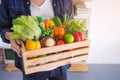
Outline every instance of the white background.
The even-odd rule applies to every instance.
[[[90,50],[89,57],[87,62],[90,63],[120,63],[120,0],[92,0],[92,8],[91,19],[91,23],[89,29],[89,37],[91,41],[91,45]]]

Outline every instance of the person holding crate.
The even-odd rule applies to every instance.
[[[24,70],[23,66],[22,57],[20,56],[21,52],[21,40],[10,40],[10,37],[12,33],[12,29],[11,31],[10,29],[12,25],[12,20],[22,15],[30,15],[35,17],[37,16],[41,16],[45,18],[43,19],[49,18],[53,18],[55,16],[59,16],[61,19],[64,14],[67,14],[67,19],[69,19],[73,18],[74,13],[73,8],[72,0],[1,0],[0,7],[0,27],[1,37],[3,41],[3,42],[10,43],[11,45],[12,50],[15,52],[15,66],[20,69],[23,73],[23,80],[67,80],[67,71],[70,66],[71,65],[67,65],[44,71],[31,74],[27,75],[26,76]]]

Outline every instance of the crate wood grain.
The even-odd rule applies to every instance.
[[[34,73],[36,72],[48,70],[56,67],[62,66],[67,64],[71,64],[77,62],[82,61],[87,59],[88,55],[90,42],[89,40],[86,40],[84,41],[71,43],[71,44],[60,45],[56,46],[43,48],[36,50],[26,51],[25,47],[24,46],[23,44],[22,47],[23,58],[25,73],[28,74]],[[47,54],[47,56],[41,56],[41,57],[39,56],[44,54]]]

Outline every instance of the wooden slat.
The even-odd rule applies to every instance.
[[[41,66],[36,66],[29,68],[25,68],[25,73],[27,74],[34,73],[40,71],[45,71],[46,69],[50,69],[55,67],[62,66],[64,65],[73,63],[78,62],[84,60],[86,60],[88,56],[86,55],[82,56],[80,56],[68,59],[55,62],[46,64]]]
[[[85,46],[89,46],[90,41],[88,40],[84,40],[86,41],[77,42],[69,44],[61,45],[50,47],[43,48],[36,50],[29,51],[25,51],[23,55],[36,56],[41,54],[45,54],[45,53],[50,54],[54,52],[59,52],[60,51],[67,50],[71,49]],[[49,52],[50,53],[48,53],[48,52]]]
[[[87,53],[88,53],[89,49],[87,48],[83,48],[85,49],[80,49],[72,51],[64,52],[57,54],[52,55],[40,58],[32,59],[25,62],[29,65],[31,65],[41,64],[45,63],[58,60],[70,57],[82,54]]]
[[[24,66],[23,64],[24,68],[27,68],[28,66],[27,62],[26,64],[27,57],[23,55],[26,53],[24,53],[26,50],[24,44],[22,42],[22,49],[21,47],[22,53],[23,62]]]

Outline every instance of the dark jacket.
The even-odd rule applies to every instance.
[[[11,31],[10,29],[12,26],[12,20],[22,15],[31,15],[30,12],[30,0],[1,0],[0,9],[0,29],[1,35],[3,42],[5,42],[9,43],[9,41],[5,39],[4,35],[6,31]],[[69,19],[73,18],[73,13],[74,13],[72,4],[72,0],[54,0],[52,1],[53,3],[53,7],[55,16],[59,16],[62,20],[61,16],[62,18],[62,14],[63,15],[67,13],[68,14],[67,19]],[[16,67],[20,68],[23,72],[24,71],[23,68],[23,66],[20,66],[24,64],[21,62],[23,60],[20,58],[15,54],[15,63]],[[66,67],[70,67],[68,66],[63,66],[62,69],[64,71],[68,68]]]

